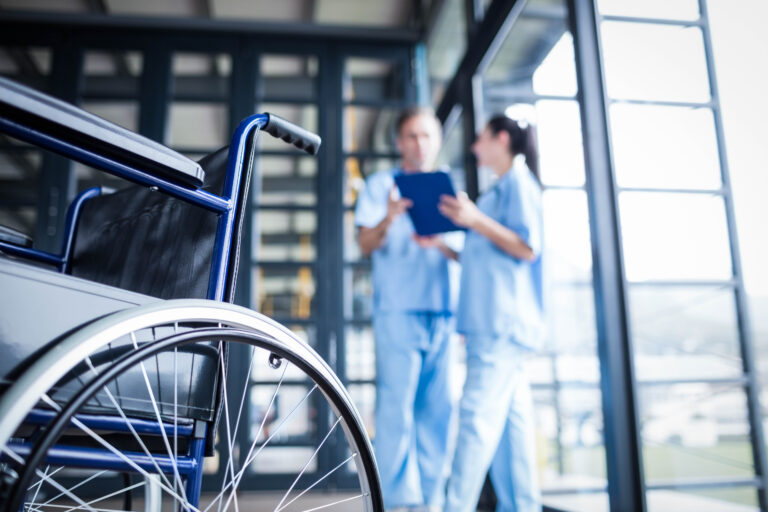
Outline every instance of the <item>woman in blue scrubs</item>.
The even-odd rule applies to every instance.
[[[476,205],[465,196],[458,197],[442,196],[440,211],[458,225],[468,228],[464,249],[461,253],[462,275],[457,314],[457,331],[465,336],[467,356],[467,376],[459,408],[459,429],[452,469],[448,484],[445,508],[447,512],[474,512],[488,469],[498,500],[497,511],[529,512],[541,510],[536,464],[534,425],[531,395],[524,367],[525,359],[538,345],[543,334],[541,191],[537,176],[537,158],[533,129],[504,116],[497,116],[491,119],[472,147],[480,165],[490,167],[498,177],[494,185],[479,198]]]

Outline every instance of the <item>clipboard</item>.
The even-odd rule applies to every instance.
[[[440,171],[434,172],[402,173],[395,174],[394,178],[402,197],[410,199],[413,205],[407,210],[417,233],[423,236],[464,229],[457,226],[450,220],[441,214],[438,209],[441,195],[456,195],[448,173]]]

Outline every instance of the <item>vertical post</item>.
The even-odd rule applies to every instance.
[[[592,239],[596,320],[601,379],[602,401],[610,509],[624,512],[645,511],[645,499],[642,460],[633,363],[628,331],[626,304],[626,284],[624,275],[618,219],[618,200],[613,174],[608,124],[607,106],[598,33],[599,28],[595,2],[569,1],[570,20],[573,33],[580,99],[586,169],[586,182]]]
[[[258,57],[256,53],[255,46],[241,39],[232,56],[233,67],[230,80],[229,133],[233,133],[240,120],[254,113],[256,84],[259,67]],[[249,196],[246,200],[240,247],[240,259],[234,299],[235,303],[249,308],[253,290],[252,275],[252,234],[254,204],[260,196],[261,182],[259,174],[259,157],[257,153],[254,161],[251,179]]]
[[[464,144],[464,161],[466,193],[474,201],[479,195],[479,187],[477,159],[469,148],[482,128],[483,103],[482,84],[482,78],[479,74],[462,78],[460,90],[460,103],[462,107],[462,125]]]
[[[318,98],[318,128],[323,140],[323,147],[318,156],[318,171],[316,175],[318,218],[317,245],[318,249],[316,278],[318,285],[315,303],[323,305],[317,315],[318,347],[321,355],[327,360],[342,382],[346,382],[346,372],[343,364],[345,345],[343,309],[344,277],[343,232],[344,207],[343,194],[344,179],[343,132],[344,108],[342,97],[343,92],[344,54],[340,45],[325,49],[320,55]],[[333,460],[343,460],[345,447],[342,432],[336,432],[330,441],[334,443],[330,453],[320,453],[319,468],[332,469]],[[331,411],[326,402],[321,402],[318,417],[318,435],[331,427]],[[338,486],[342,476],[335,472],[327,483],[332,486]]]
[[[70,159],[48,152],[44,152],[38,185],[37,216],[35,239],[37,248],[46,251],[56,253],[61,249],[67,206],[76,194],[76,178]],[[51,72],[49,79],[49,92],[64,101],[76,104],[80,96],[83,55],[82,48],[77,46],[71,41],[66,41],[56,47],[54,51]]]
[[[161,143],[166,143],[166,137],[168,121],[168,112],[172,99],[172,83],[171,52],[167,46],[163,45],[150,51],[144,51],[144,66],[140,83],[140,100],[139,133]]]
[[[748,304],[741,264],[739,244],[733,199],[733,193],[729,170],[718,85],[716,76],[708,13],[706,0],[699,0],[702,34],[708,72],[710,91],[713,107],[713,116],[717,140],[722,183],[725,193],[723,197],[729,234],[733,276],[735,287],[736,310],[743,369],[746,380],[746,395],[755,474],[762,484],[758,489],[758,500],[761,510],[768,511],[768,459],[763,431],[757,374],[751,334],[751,327],[748,315]]]

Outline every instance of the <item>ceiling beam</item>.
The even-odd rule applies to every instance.
[[[279,23],[254,20],[222,19],[208,19],[193,17],[176,18],[133,16],[106,16],[94,13],[57,13],[30,11],[0,11],[0,41],[5,37],[23,38],[29,34],[30,40],[36,34],[63,29],[71,30],[83,34],[93,31],[103,33],[106,29],[112,37],[139,32],[147,34],[148,39],[157,34],[165,36],[182,35],[198,36],[211,35],[238,35],[275,36],[292,39],[300,38],[304,42],[315,40],[331,40],[349,43],[413,44],[419,42],[422,34],[416,29],[405,27],[395,28],[303,23]]]

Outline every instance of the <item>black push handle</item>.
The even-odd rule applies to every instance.
[[[275,137],[283,140],[312,155],[316,155],[322,142],[320,136],[296,125],[276,115],[267,112],[268,120],[263,130]]]

